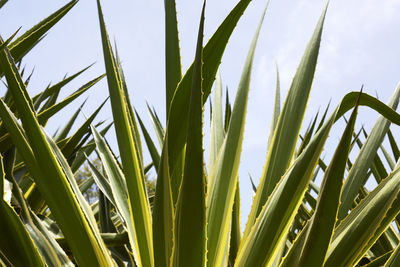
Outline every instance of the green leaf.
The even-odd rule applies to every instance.
[[[396,161],[397,162],[400,157],[400,151],[397,145],[392,133],[390,129],[388,131],[388,137],[389,141],[394,157]]]
[[[380,148],[385,158],[387,163],[389,166],[391,170],[393,170],[395,166],[395,163],[393,159],[383,145],[381,145]]]
[[[228,89],[227,88],[226,92],[225,113],[224,120],[224,126],[225,134],[228,131],[230,119],[231,117],[232,109],[231,104],[229,100],[229,96]]]
[[[55,253],[55,255],[50,255],[48,255],[53,257],[56,256],[58,260],[62,266],[74,266],[73,264],[61,247],[59,245],[50,231],[46,228],[42,221],[31,211],[30,210],[30,215],[33,221],[33,222],[38,230],[36,231],[40,231],[40,237],[41,239],[36,240],[36,244],[40,243],[42,246],[37,245],[40,250],[41,248],[42,255],[46,254],[44,253],[50,254]],[[46,262],[48,266],[50,265],[49,261]],[[51,245],[51,251],[49,248]],[[51,262],[55,262],[54,260]]]
[[[160,162],[160,156],[155,145],[148,132],[140,117],[138,113],[136,111],[136,115],[138,119],[139,124],[142,130],[143,136],[147,145],[148,149],[154,165],[156,172],[158,172],[158,170]]]
[[[203,89],[202,85],[203,79],[202,67],[203,45],[204,17],[206,1],[204,1],[198,33],[196,52],[192,79],[192,83],[189,110],[189,119],[187,131],[185,166],[181,186],[179,192],[175,216],[175,233],[172,266],[196,266],[203,267],[206,263],[207,248],[206,243],[207,238],[206,231],[207,227],[206,220],[206,193],[207,187],[206,177],[204,172],[203,145]]]
[[[68,135],[72,127],[81,111],[86,102],[86,99],[75,112],[64,126],[61,130],[57,132],[57,134],[54,139],[57,142],[67,138]]]
[[[178,31],[178,27],[175,0],[164,0],[165,16],[165,54],[166,86],[166,118],[168,119],[169,110],[172,99],[178,84],[182,77],[181,66],[180,52]]]
[[[32,174],[37,173],[41,173],[35,157],[31,148],[25,136],[26,136],[23,129],[18,123],[17,119],[8,108],[5,103],[0,101],[0,116],[3,122],[8,127],[6,127],[12,138],[12,140],[16,147],[17,147],[20,154],[23,158],[25,163],[28,167],[32,166],[30,170]]]
[[[241,219],[240,208],[240,195],[239,180],[237,180],[237,183],[235,196],[233,208],[232,213],[232,217],[230,235],[229,256],[229,266],[234,266],[234,263],[236,258],[240,243],[241,239],[241,230],[240,223]]]
[[[304,149],[308,144],[313,134],[314,128],[315,128],[319,113],[317,111],[317,113],[314,118],[314,120],[312,120],[304,135],[304,139],[303,137],[302,140],[296,154],[297,154],[296,157],[301,154]]]
[[[42,111],[38,114],[38,118],[39,122],[41,125],[45,125],[50,118],[70,103],[89,89],[104,77],[105,75],[103,74],[85,84],[73,93],[60,102]]]
[[[124,74],[121,63],[118,56],[118,52],[116,50],[116,58],[115,58],[118,69],[118,73],[120,74],[117,78],[119,77],[124,93],[125,99],[125,103],[128,114],[129,124],[131,128],[133,139],[134,137],[134,142],[137,155],[142,170],[144,166],[143,163],[143,154],[141,140],[139,132],[138,126],[130,99],[126,82]],[[146,187],[144,182],[143,180],[143,186],[146,193]],[[142,176],[144,176],[144,173],[142,173]]]
[[[388,174],[378,154],[376,153],[373,159],[371,166],[369,170],[363,179],[362,186],[360,186],[360,190],[359,192],[361,197],[361,192],[363,191],[363,187],[366,183],[369,177],[368,172],[372,173],[377,183],[380,183],[381,181],[382,180],[388,176]],[[360,139],[356,136],[354,141],[360,149],[362,148],[363,144]],[[369,137],[368,136],[363,127],[362,127],[360,131],[361,132],[363,133],[365,138]],[[351,169],[353,165],[349,160],[349,167],[347,168]]]
[[[391,255],[393,251],[389,251],[391,252],[386,253],[383,255],[375,259],[369,263],[365,265],[363,266],[365,267],[379,267],[384,266],[385,262],[388,260]]]
[[[49,232],[43,225],[34,213],[32,212],[23,196],[19,186],[14,177],[13,172],[15,160],[15,147],[4,154],[4,170],[6,174],[6,179],[12,182],[12,193],[21,208],[19,215],[26,229],[33,241],[47,266],[55,266],[59,265],[68,266],[73,266],[72,262],[68,258],[64,252]]]
[[[70,76],[65,78],[59,82],[54,85],[50,86],[48,86],[45,90],[38,94],[33,97],[32,100],[34,104],[35,109],[36,111],[45,99],[59,91],[67,84],[84,72],[92,66],[94,64],[91,64],[91,65]]]
[[[339,221],[343,219],[347,214],[352,205],[355,198],[361,186],[365,182],[364,178],[374,159],[378,149],[383,140],[384,136],[386,135],[390,125],[390,121],[381,116],[375,124],[371,132],[358,155],[353,165],[348,174],[342,189],[341,200],[341,205],[339,209],[338,218]],[[400,85],[399,83],[388,104],[391,108],[396,109],[399,101],[400,93]]]
[[[109,202],[110,201],[116,208],[117,206],[110,184],[107,179],[96,167],[88,158],[86,158],[88,164],[89,170],[96,184],[99,188],[103,195],[108,198]]]
[[[235,266],[268,266],[273,263],[278,252],[301,203],[304,194],[309,184],[314,169],[318,161],[321,152],[337,113],[338,108],[330,119],[314,136],[303,152],[295,161],[290,168],[284,175],[268,199],[255,223],[245,238],[241,243],[236,261]]]
[[[252,227],[248,235],[241,243],[235,266],[259,266],[272,263],[296,214],[297,209],[301,205],[304,194],[310,182],[313,170],[318,161],[326,139],[333,124],[336,121],[356,103],[359,97],[359,104],[369,106],[397,124],[400,123],[400,115],[375,98],[363,93],[352,92],[346,95],[330,118],[318,131],[313,137],[309,144],[304,151],[295,161],[282,178],[264,206],[256,222]]]
[[[167,124],[170,132],[168,141],[169,153],[169,162],[172,184],[173,199],[176,200],[181,182],[183,167],[183,156],[188,124],[188,119],[189,109],[188,105],[190,98],[190,92],[193,70],[193,64],[187,71],[178,85],[173,98],[171,105]],[[231,35],[237,23],[246,9],[251,0],[241,0],[232,10],[213,35],[203,49],[203,59],[204,63],[203,68],[203,93],[203,104],[206,100],[210,93],[212,85],[224,51]]]
[[[154,248],[155,266],[169,266],[172,253],[174,230],[174,208],[170,180],[168,161],[168,143],[166,142],[162,149],[160,164],[158,169],[153,211],[153,240]],[[168,134],[168,128],[167,130],[166,137]]]
[[[14,100],[31,147],[35,158],[41,160],[36,162],[37,166],[31,166],[30,169],[34,171],[34,179],[56,219],[65,235],[78,262],[82,264],[107,265],[111,264],[111,259],[105,250],[105,246],[98,238],[89,225],[75,197],[61,168],[48,143],[30,106],[30,99],[26,92],[25,86],[8,49],[6,47],[0,54],[0,64],[6,76],[8,87],[12,94]],[[4,103],[0,101],[1,116],[3,119],[11,116]],[[7,128],[16,127],[11,125],[6,125]]]
[[[164,141],[164,137],[165,133],[161,123],[154,109],[153,110],[149,107],[148,103],[146,103],[148,111],[149,112],[151,121],[159,143],[160,148],[164,147],[163,146]]]
[[[108,196],[112,195],[112,198],[109,197],[110,200],[115,206],[123,218],[125,223],[124,223],[128,233],[131,246],[133,250],[134,256],[135,259],[139,257],[136,250],[135,250],[137,246],[135,238],[135,230],[133,226],[130,209],[129,203],[129,199],[124,175],[113,155],[109,149],[107,145],[101,136],[94,127],[91,127],[93,135],[95,140],[98,153],[103,164],[104,170],[107,175],[111,191],[112,192],[105,192]],[[103,184],[107,184],[107,181],[104,181]]]
[[[393,220],[400,210],[399,200],[400,184],[400,173],[397,165],[397,169],[393,172],[376,187],[366,198],[362,200],[340,224],[335,230],[327,255],[325,266],[337,266],[337,262],[339,261],[346,266],[352,265],[358,262],[361,258],[375,242]]]
[[[281,265],[280,263],[279,267],[289,267],[294,266],[298,263],[298,259],[301,257],[301,253],[305,243],[310,225],[310,224],[307,223],[303,228],[300,233],[298,233],[285,256],[282,260]]]
[[[0,116],[6,127],[6,130],[10,133],[12,141],[11,143],[15,145],[18,149],[19,153],[22,157],[26,166],[27,166],[30,173],[35,177],[41,175],[41,171],[31,148],[25,136],[26,136],[23,129],[18,123],[17,119],[7,107],[4,102],[0,101]],[[38,204],[39,205],[33,205],[30,202],[32,210],[36,210],[43,205],[43,200],[40,195],[40,199],[36,199]],[[37,189],[35,190],[30,190],[31,192],[27,195],[27,199],[34,193],[38,193]],[[32,185],[32,183],[29,183],[28,187],[30,186],[34,187],[36,185]]]
[[[144,185],[144,175],[136,147],[126,104],[126,96],[121,81],[121,75],[113,54],[106,29],[101,7],[99,0],[97,2],[105,66],[112,109],[118,144],[123,167],[123,172],[126,180],[130,204],[131,217],[135,231],[135,244],[136,242],[139,257],[135,259],[137,265],[148,266],[154,266],[152,231],[150,209]]]
[[[322,117],[318,126],[316,130],[317,131],[320,129],[325,121],[327,114],[328,111],[330,106],[330,101],[329,101],[327,106]]]
[[[74,174],[85,161],[86,160],[86,156],[85,155],[89,156],[95,149],[96,145],[93,139],[88,142],[88,144],[80,148],[79,148],[71,165],[71,170],[72,170]],[[114,123],[109,123],[104,129],[100,131],[100,135],[104,137],[113,124]]]
[[[61,90],[57,90],[51,95],[47,98],[47,100],[39,110],[36,110],[36,107],[34,106],[35,111],[39,113],[48,108],[49,108],[55,104],[58,98],[60,91]]]
[[[264,168],[252,206],[243,237],[246,237],[265,203],[282,176],[290,165],[293,158],[300,129],[310,92],[317,61],[323,27],[327,6],[323,12],[304,54],[296,73],[283,106],[272,140],[267,153],[267,157]]]
[[[244,132],[245,119],[253,60],[257,41],[269,2],[267,2],[254,36],[244,65],[227,133],[218,156],[215,166],[210,175],[209,180],[214,181],[209,190],[207,201],[208,213],[208,226],[207,230],[208,236],[208,241],[207,245],[208,253],[208,257],[207,266],[221,266],[224,258],[224,253],[225,247],[229,245],[227,237],[229,234],[232,212],[238,178],[238,172]]]
[[[257,190],[257,186],[255,184],[251,175],[250,174],[249,172],[249,177],[253,192],[255,194]]]
[[[355,107],[330,164],[327,169],[324,176],[317,202],[317,206],[313,216],[309,222],[310,225],[307,234],[306,239],[301,252],[300,258],[298,258],[298,266],[323,266],[325,256],[332,236],[336,221],[336,218],[339,207],[340,194],[347,160],[350,150],[351,141],[357,114],[358,102]]]
[[[99,191],[98,197],[99,217],[99,224],[101,232],[106,233],[110,233],[114,232],[115,228],[113,225],[110,212],[110,203],[103,193],[102,191]]]
[[[63,153],[67,159],[70,159],[74,151],[76,150],[84,135],[88,133],[91,124],[107,101],[109,99],[107,99],[101,103],[99,107],[94,111],[92,115],[88,118],[86,120],[78,129],[68,140],[62,147],[61,149]]]
[[[3,42],[4,43],[0,45],[0,51],[1,51],[6,47],[9,45],[13,38],[14,38],[21,28],[22,27],[18,28],[18,30],[11,35],[7,40]],[[1,1],[0,3],[1,4]],[[0,7],[1,9],[1,6]]]
[[[84,180],[79,183],[79,188],[82,194],[86,192],[92,187],[95,182],[92,176],[85,178]],[[75,173],[75,177],[77,176]]]
[[[55,25],[63,16],[67,14],[70,10],[78,1],[76,0],[72,0],[65,5],[61,8],[46,18],[23,34],[14,41],[9,46],[10,51],[12,56],[16,62],[20,61],[40,40],[44,37],[45,33]],[[0,67],[0,76],[2,76],[4,72],[4,68]]]
[[[0,250],[10,263],[17,266],[45,266],[45,265],[37,249],[29,235],[24,225],[15,212],[3,198],[4,192],[4,179],[3,158],[0,154],[0,192],[2,196],[0,200],[0,215],[2,219],[0,221],[0,231],[2,234],[2,238],[0,238]]]
[[[400,243],[392,253],[389,258],[386,262],[386,263],[382,261],[380,266],[381,266],[385,263],[384,266],[387,267],[392,267],[399,266],[400,262]]]
[[[216,160],[218,156],[219,151],[222,145],[224,137],[223,115],[222,106],[222,85],[221,76],[218,71],[216,79],[214,96],[212,114],[211,122],[210,139],[210,152],[209,167],[210,173],[213,168]],[[207,184],[211,184],[213,183],[210,179]]]
[[[278,65],[276,65],[276,83],[275,98],[274,103],[272,120],[271,124],[270,135],[268,141],[268,146],[269,146],[272,140],[278,121],[280,113],[280,108],[281,110],[280,103],[280,82]]]
[[[0,0],[0,8],[2,8],[8,1],[9,0]]]
[[[91,208],[82,194],[74,176],[67,161],[62,152],[55,143],[50,136],[46,134],[46,137],[54,155],[59,163],[76,198],[92,230],[98,239],[101,240],[101,237],[97,227],[97,223],[93,214]]]

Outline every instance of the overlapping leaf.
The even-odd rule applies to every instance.
[[[267,3],[250,47],[243,70],[227,132],[216,161],[215,166],[210,175],[212,183],[209,192],[207,200],[208,214],[208,241],[207,245],[208,249],[208,266],[220,266],[223,261],[225,248],[230,243],[227,243],[233,206],[237,183],[241,149],[243,138],[245,119],[253,59],[258,38],[262,24],[268,5]]]
[[[244,235],[246,237],[268,198],[279,181],[290,165],[293,158],[300,129],[311,88],[317,61],[326,9],[325,9],[310,40],[296,73],[279,117],[275,131],[267,153],[267,158],[257,191],[247,223]]]
[[[12,94],[30,145],[32,149],[28,148],[22,148],[22,146],[27,146],[27,142],[20,142],[21,145],[18,149],[27,149],[29,155],[31,164],[29,167],[35,178],[35,181],[41,189],[48,204],[59,224],[69,241],[72,249],[78,261],[84,264],[110,265],[111,261],[102,241],[97,234],[97,228],[94,229],[90,227],[69,185],[60,165],[51,150],[50,146],[45,137],[33,112],[29,97],[26,92],[25,86],[8,49],[6,47],[0,54],[0,63],[6,77],[8,86]],[[13,123],[5,125],[10,130],[17,127],[3,101],[1,101],[1,116],[4,121],[6,119]],[[40,157],[40,161],[36,160]]]
[[[130,204],[130,211],[135,233],[135,244],[137,245],[138,257],[134,259],[138,265],[147,266],[154,266],[152,230],[150,211],[146,192],[144,186],[142,166],[138,155],[132,130],[133,126],[129,117],[130,116],[126,101],[127,97],[122,82],[122,78],[109,41],[101,8],[100,1],[97,1],[98,11],[102,40],[103,51],[110,97],[117,138],[119,149],[123,167],[123,172],[126,180]]]
[[[207,259],[207,247],[206,243],[207,237],[206,233],[207,229],[206,218],[206,193],[207,187],[206,175],[204,171],[203,144],[203,71],[203,64],[202,60],[203,56],[203,37],[205,13],[205,1],[204,1],[198,34],[196,52],[192,79],[192,83],[189,108],[189,122],[188,122],[184,171],[181,185],[179,191],[175,214],[175,232],[172,262],[172,266],[196,266],[200,267],[205,266]]]

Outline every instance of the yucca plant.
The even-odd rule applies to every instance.
[[[203,45],[205,2],[202,9],[194,62],[182,76],[175,0],[165,0],[166,120],[164,129],[155,109],[148,109],[161,150],[157,148],[138,112],[132,106],[119,57],[110,44],[99,0],[97,4],[107,80],[119,153],[113,153],[104,136],[111,124],[99,131],[94,119],[102,105],[69,137],[69,132],[78,115],[79,109],[64,127],[51,137],[43,128],[47,120],[104,76],[94,79],[65,100],[56,103],[60,89],[84,70],[46,89],[32,99],[27,91],[28,83],[20,66],[21,59],[42,37],[77,1],[72,1],[13,42],[14,36],[0,43],[0,70],[6,81],[7,93],[0,101],[1,192],[6,193],[0,202],[0,263],[9,266],[58,266],[62,265],[99,266],[380,266],[399,266],[399,249],[400,175],[398,162],[400,151],[389,127],[391,122],[400,125],[400,116],[396,111],[400,95],[399,85],[387,105],[363,92],[349,92],[332,112],[327,109],[320,120],[315,116],[303,136],[299,137],[316,67],[327,7],[323,12],[301,60],[281,109],[278,74],[273,120],[264,170],[257,186],[253,184],[255,194],[250,214],[243,232],[240,223],[239,168],[252,66],[257,41],[268,4],[263,12],[245,62],[233,106],[227,97],[223,105],[222,79],[218,73],[220,61],[235,27],[251,0],[240,0],[207,43]],[[330,162],[326,164],[320,156],[332,126],[350,110],[351,114]],[[359,105],[371,107],[382,115],[369,135],[364,130],[354,131]],[[203,128],[204,107],[213,89],[213,94],[208,162],[204,159]],[[156,173],[156,191],[150,194],[146,190],[145,177],[152,167]],[[99,189],[95,202],[90,206],[82,195],[94,182]],[[78,184],[79,169],[86,159],[92,176]],[[370,192],[366,187],[368,179],[375,179],[379,185]],[[95,150],[101,162],[101,169],[88,156]],[[381,143],[386,135],[389,141],[393,157]],[[145,162],[142,138],[148,149],[151,162]],[[356,147],[361,147],[354,161],[348,154]]]

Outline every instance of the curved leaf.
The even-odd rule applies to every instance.
[[[390,121],[381,116],[375,124],[371,132],[359,153],[353,165],[348,174],[343,187],[341,198],[341,205],[339,210],[338,219],[340,222],[347,214],[352,205],[354,200],[357,195],[361,185],[365,183],[364,178],[368,170],[371,166],[376,155],[378,149],[390,126]],[[391,108],[396,109],[399,101],[400,93],[400,85],[399,83],[388,104]]]

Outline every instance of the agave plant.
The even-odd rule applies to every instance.
[[[66,99],[56,103],[60,89],[86,69],[79,72],[46,89],[39,95],[30,98],[27,88],[29,84],[20,65],[21,60],[52,26],[76,4],[74,0],[14,41],[14,36],[0,43],[0,74],[6,78],[7,93],[0,101],[1,191],[6,193],[0,202],[0,261],[3,265],[28,266],[56,266],[77,264],[81,266],[366,266],[399,266],[400,174],[398,162],[400,151],[389,127],[391,122],[400,125],[400,116],[396,111],[400,95],[399,85],[387,105],[363,92],[349,92],[332,112],[327,109],[319,121],[316,115],[303,136],[299,137],[317,62],[326,12],[325,8],[304,53],[285,100],[281,109],[278,75],[274,111],[265,166],[259,184],[254,187],[255,195],[244,233],[240,225],[240,211],[239,168],[252,66],[257,41],[268,4],[264,10],[246,59],[234,103],[223,103],[222,79],[218,73],[219,64],[230,37],[251,0],[240,0],[204,46],[203,39],[205,3],[202,10],[195,56],[192,64],[182,76],[175,0],[165,0],[166,108],[167,117],[164,129],[155,109],[149,111],[161,151],[157,148],[138,112],[132,106],[119,57],[110,45],[100,2],[97,3],[105,66],[114,125],[119,151],[113,153],[104,136],[111,124],[99,131],[102,122],[95,124],[94,119],[103,104],[69,137],[69,132],[78,115],[79,109],[65,126],[51,137],[43,128],[50,117],[59,111],[105,75],[92,80]],[[351,109],[351,114],[331,160],[327,165],[320,156],[333,125]],[[382,114],[369,135],[363,129],[354,132],[357,110],[361,104]],[[213,94],[208,162],[204,159],[203,128],[204,107],[213,88]],[[150,194],[146,191],[145,176],[152,167],[156,173],[156,191]],[[82,194],[94,183],[99,189],[95,202],[89,205]],[[78,183],[79,169],[86,159],[92,176]],[[97,168],[89,156],[94,150],[101,161],[101,168]],[[374,179],[379,184],[371,192],[365,188],[368,179]],[[151,162],[145,162],[141,138],[147,146]],[[389,138],[392,155],[381,145],[385,136]],[[348,154],[358,146],[360,151],[354,161]]]

